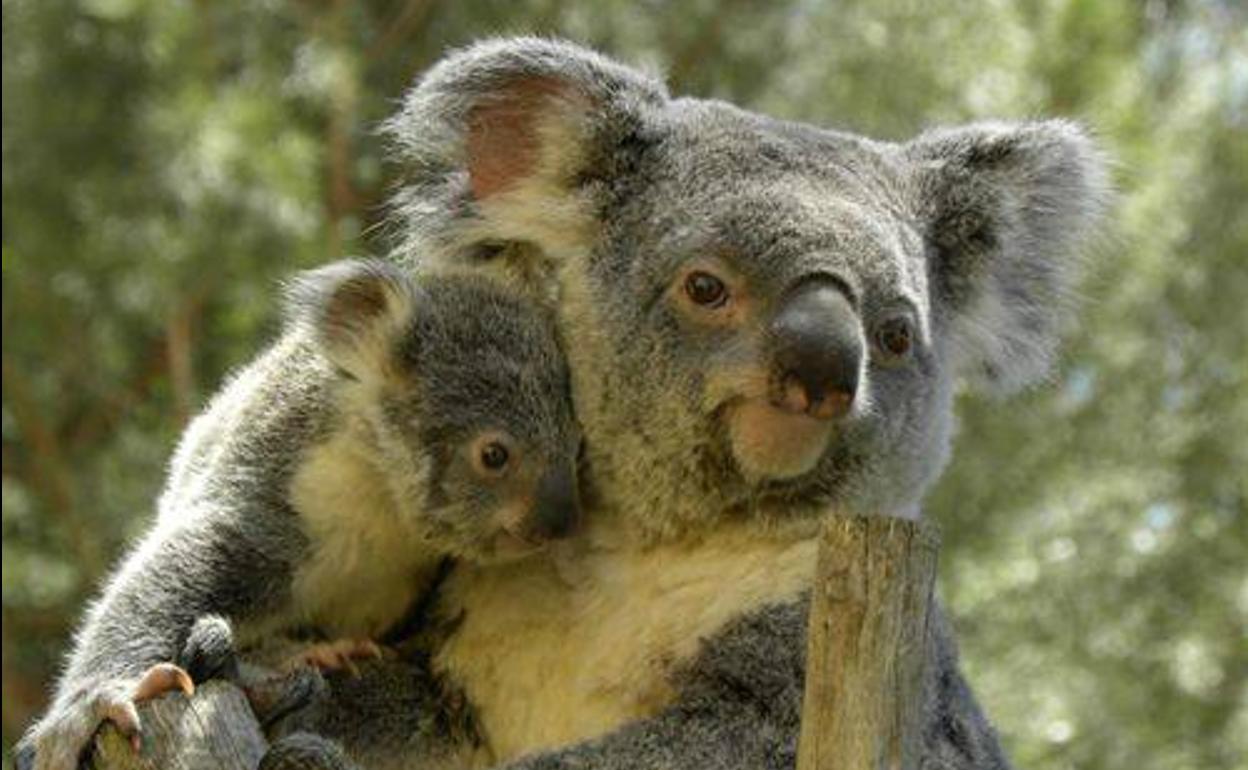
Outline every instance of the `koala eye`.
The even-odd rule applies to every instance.
[[[486,469],[494,472],[498,472],[504,469],[510,458],[510,454],[507,448],[501,443],[494,441],[486,444],[480,451],[480,459],[482,466]]]
[[[494,479],[503,476],[518,460],[511,438],[501,431],[491,430],[479,435],[467,448],[467,457],[475,472],[480,476],[487,479]]]
[[[720,308],[727,302],[728,296],[727,288],[722,280],[708,272],[700,271],[693,271],[685,278],[684,289],[686,294],[692,302],[698,305],[711,308]]]
[[[895,315],[884,320],[876,326],[873,335],[874,345],[888,363],[899,363],[908,357],[913,347],[914,335],[913,323],[908,315]]]

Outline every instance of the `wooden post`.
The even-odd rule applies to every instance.
[[[919,758],[924,667],[939,539],[931,525],[892,518],[831,516],[822,533],[809,619],[806,678],[797,770],[916,770]]]
[[[143,750],[136,754],[127,739],[111,724],[104,726],[92,750],[91,767],[95,770],[254,770],[268,747],[245,695],[234,685],[221,681],[212,681],[199,686],[192,698],[176,692],[142,705],[139,710],[143,728]]]

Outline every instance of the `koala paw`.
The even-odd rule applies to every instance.
[[[258,720],[268,735],[283,735],[306,730],[320,720],[320,710],[327,701],[329,686],[318,669],[302,666],[286,673],[273,672],[247,677],[243,689]]]
[[[284,668],[288,670],[301,666],[311,666],[323,671],[332,671],[345,670],[353,676],[358,676],[359,673],[354,661],[366,659],[379,659],[383,657],[382,648],[370,640],[341,639],[323,643],[314,644],[304,649],[287,661]]]
[[[234,642],[232,627],[227,619],[214,615],[207,615],[199,619],[192,628],[178,660],[180,666],[190,674],[193,681],[198,684],[213,679],[222,679],[236,682],[239,677],[239,664]]]
[[[91,682],[59,700],[24,740],[26,747],[20,749],[32,770],[76,770],[83,753],[90,745],[96,732],[104,721],[112,721],[129,740],[137,753],[141,747],[141,725],[137,705],[177,689],[189,696],[195,691],[191,678],[184,670],[170,663],[158,663],[138,677],[113,679]]]
[[[355,766],[337,743],[308,732],[298,732],[276,741],[261,760],[258,770],[354,770]]]

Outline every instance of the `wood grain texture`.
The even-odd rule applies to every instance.
[[[833,516],[828,520],[822,535],[808,631],[807,667],[798,770],[910,770],[918,767],[924,665],[939,539],[931,525],[884,517]]]

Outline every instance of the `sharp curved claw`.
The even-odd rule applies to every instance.
[[[180,667],[171,663],[161,663],[154,665],[145,672],[136,685],[132,696],[135,702],[140,702],[148,700],[174,690],[180,690],[189,697],[194,694],[194,685],[192,679],[188,673]]]

